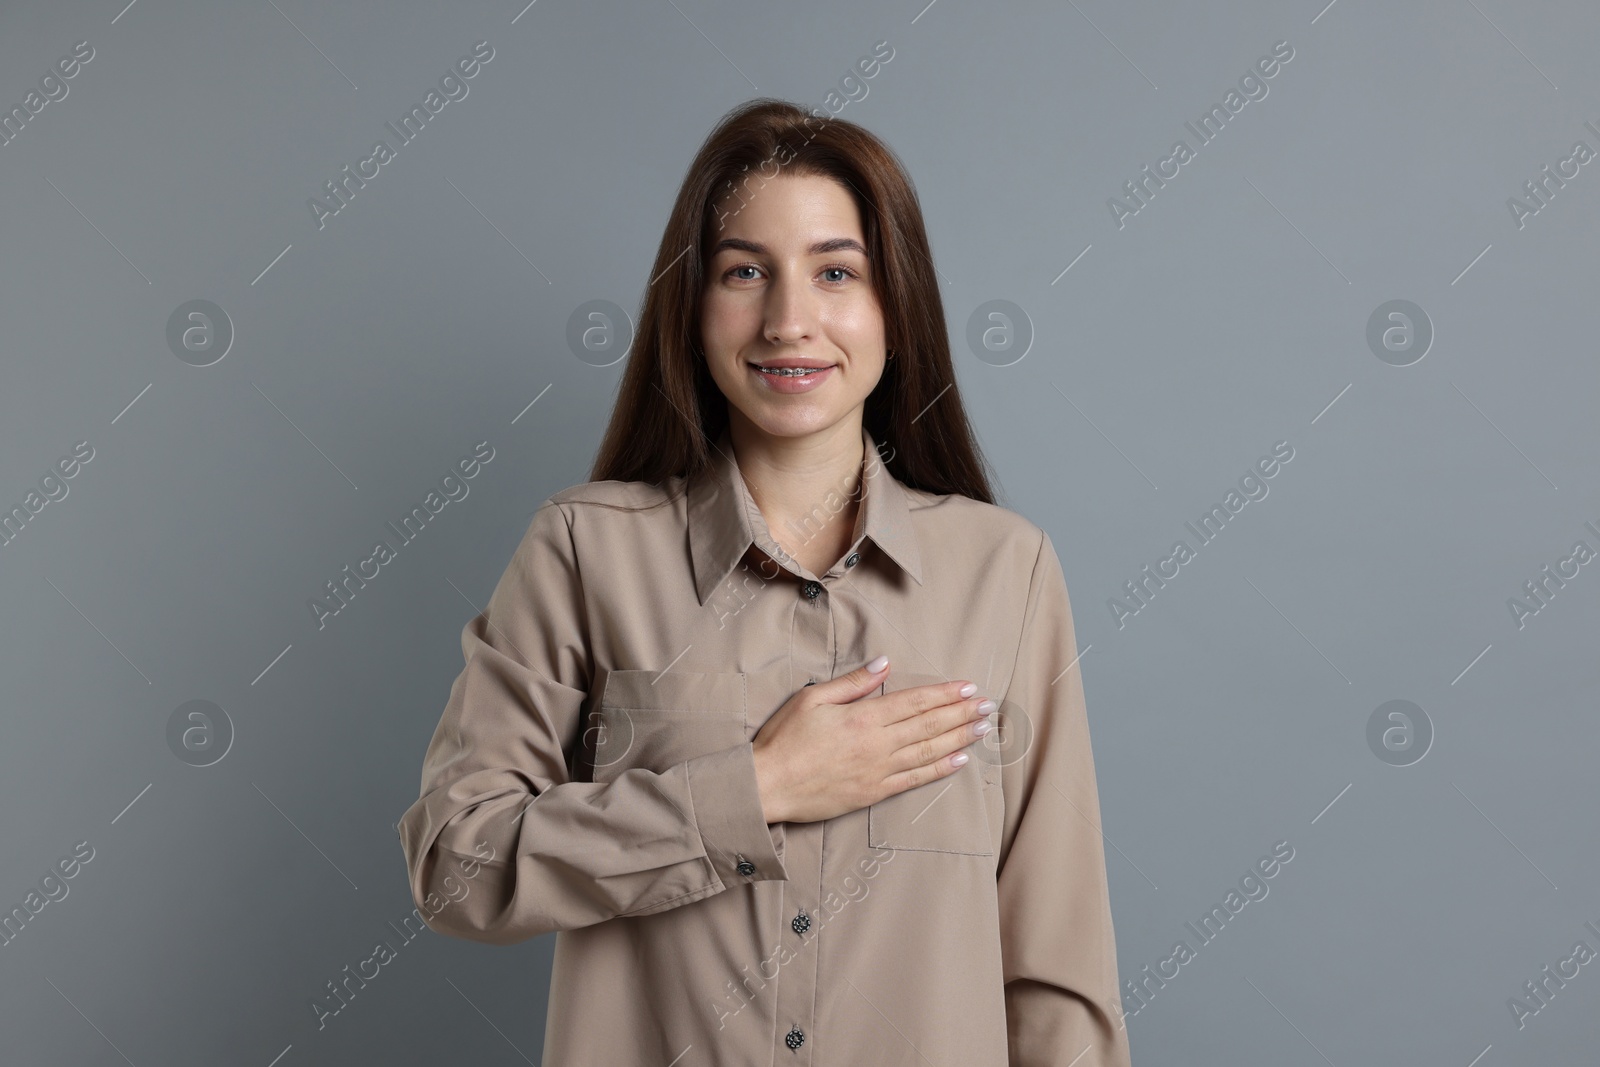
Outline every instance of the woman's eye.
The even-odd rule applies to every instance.
[[[856,275],[848,267],[836,267],[823,268],[821,273],[825,280],[833,284],[842,284]],[[725,276],[731,279],[744,281],[755,280],[760,268],[750,264],[742,264],[729,269]],[[748,274],[741,272],[753,272]]]

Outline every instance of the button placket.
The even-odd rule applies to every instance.
[[[789,1067],[815,1067],[814,1043],[805,1041],[810,1027],[815,1024],[818,1007],[818,970],[821,948],[818,940],[822,935],[821,902],[826,893],[823,869],[824,823],[789,824],[784,862],[789,878],[782,891],[788,915],[774,918],[789,928],[776,927],[770,936],[779,937],[795,952],[774,984],[774,1006],[779,1024],[788,1023],[787,1032],[776,1028],[771,1037],[782,1036],[788,1055],[779,1055],[776,1062]],[[839,654],[833,598],[827,594],[830,582],[844,577],[842,563],[821,576],[800,573],[797,592],[803,600],[794,613],[789,642],[789,667],[802,687],[826,681]]]

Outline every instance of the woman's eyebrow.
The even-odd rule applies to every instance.
[[[806,250],[809,255],[822,255],[842,251],[854,251],[866,256],[867,250],[856,239],[845,237],[838,237],[815,242]],[[721,240],[711,249],[709,255],[713,256],[725,249],[739,250],[759,255],[766,255],[770,250],[761,243],[740,238],[728,237]]]

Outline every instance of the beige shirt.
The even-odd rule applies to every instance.
[[[862,500],[848,553],[823,574],[813,574],[778,547],[740,474],[724,430],[714,471],[688,482],[592,482],[559,491],[542,503],[486,606],[461,632],[464,661],[424,760],[420,796],[398,823],[415,901],[434,931],[499,945],[557,931],[543,1062],[546,1067],[750,1067],[1128,1065],[1095,776],[1068,594],[1058,557],[1045,531],[1012,511],[964,497],[916,492],[893,478],[866,431]],[[965,678],[1000,705],[999,729],[965,749],[973,758],[955,773],[821,823],[765,823],[750,743],[759,729],[800,687],[853,669],[882,652],[891,658],[886,690]],[[844,509],[840,493],[818,504],[817,522]],[[663,505],[635,514],[596,504]]]

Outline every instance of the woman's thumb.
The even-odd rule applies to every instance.
[[[884,655],[879,655],[864,665],[846,673],[824,684],[835,687],[826,694],[831,698],[851,699],[864,695],[884,682],[888,668],[888,658]]]

